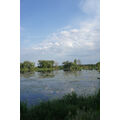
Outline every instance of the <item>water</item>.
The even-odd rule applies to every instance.
[[[21,79],[20,86],[21,90],[20,88],[21,95],[20,93],[21,99],[21,101],[25,101],[30,105],[39,103],[41,101],[45,101],[53,99],[60,98],[64,95],[66,94],[74,91],[75,92],[79,95],[86,95],[93,94],[99,90],[100,86],[100,81],[98,78],[100,77],[99,72],[98,72],[95,70],[85,70],[74,72],[65,72],[61,70],[58,71],[48,72],[47,73],[37,72],[21,74],[20,79]]]

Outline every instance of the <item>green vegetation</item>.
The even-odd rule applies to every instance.
[[[77,94],[76,93],[72,93],[64,96],[63,98],[50,101],[44,102],[42,102],[38,105],[33,106],[29,107],[28,107],[26,103],[21,102],[20,105],[20,119],[23,120],[100,120],[100,90],[98,93],[92,96],[77,96]]]
[[[35,71],[40,72],[47,72],[51,71],[56,70],[55,61],[51,60],[38,60],[38,65],[35,69]]]
[[[100,71],[100,62],[99,62],[95,64],[89,64],[81,65],[81,69],[90,70],[96,70]]]
[[[56,70],[55,68],[41,68],[35,67],[35,71],[38,72],[48,72]]]
[[[96,68],[99,72],[100,70],[100,62],[96,63]]]
[[[57,63],[55,61],[51,60],[38,60],[38,65],[39,66],[35,67],[35,63],[29,61],[25,61],[22,63],[20,63],[20,72],[22,73],[26,72],[30,72],[34,71],[41,72],[52,71],[58,69]]]
[[[54,66],[54,61],[52,60],[38,60],[38,68],[53,68]]]
[[[92,70],[96,69],[96,65],[94,64],[88,64],[84,65],[81,65],[81,69],[90,70]]]
[[[35,65],[35,63],[29,61],[25,61],[22,63],[20,63],[20,72],[29,72],[34,71]]]
[[[52,60],[38,60],[38,63],[36,67],[35,68],[35,63],[29,61],[25,61],[22,63],[20,63],[20,71],[21,73],[28,72],[36,71],[37,72],[44,72],[57,70],[72,71],[79,71],[83,69],[88,70],[92,70],[94,69],[100,71],[100,62],[99,62],[95,64],[84,64],[86,65],[81,64],[80,60],[75,59],[74,62],[66,61],[62,63],[63,65],[58,66],[58,63]]]
[[[63,70],[66,71],[74,71],[81,70],[80,61],[81,60],[76,60],[75,58],[74,62],[71,62],[67,61],[63,62]]]

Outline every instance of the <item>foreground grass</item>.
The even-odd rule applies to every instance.
[[[66,95],[61,99],[54,100],[45,102],[42,102],[38,105],[33,106],[29,108],[28,108],[26,103],[21,102],[20,107],[20,119],[23,120],[100,120],[100,92],[98,92],[98,93],[92,96],[85,97],[81,96],[77,96],[76,93],[73,93]]]

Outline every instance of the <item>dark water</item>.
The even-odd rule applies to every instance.
[[[27,101],[28,105],[40,103],[38,102],[52,99],[57,98],[59,98],[66,94],[71,92],[74,91],[79,95],[86,95],[93,94],[99,90],[100,86],[100,81],[98,78],[100,77],[99,72],[98,72],[95,70],[84,70],[77,72],[65,72],[61,70],[57,71],[49,72],[46,73],[38,72],[21,74],[20,90],[21,94],[21,101]]]

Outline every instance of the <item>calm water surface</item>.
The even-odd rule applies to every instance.
[[[100,80],[98,79],[100,76],[99,72],[98,72],[95,70],[84,70],[76,72],[65,72],[61,70],[57,71],[49,72],[46,73],[38,72],[21,74],[20,78],[21,80],[20,84],[21,84],[20,88],[21,96],[21,101],[27,101],[28,105],[36,104],[40,102],[40,101],[53,99],[55,98],[59,98],[66,94],[71,92],[74,91],[79,95],[86,95],[93,94],[99,90],[100,86]]]

